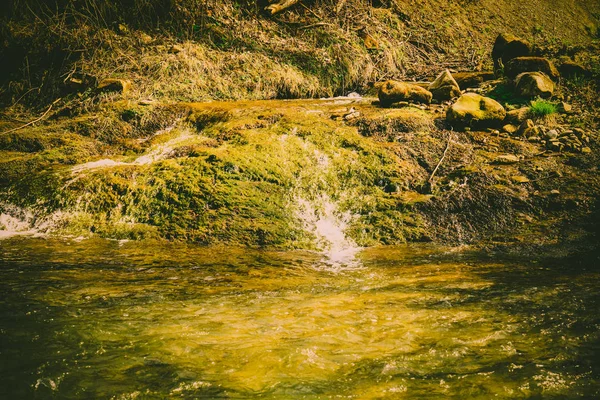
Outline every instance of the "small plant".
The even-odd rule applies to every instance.
[[[540,118],[549,115],[557,113],[558,109],[557,104],[546,100],[538,99],[531,102],[529,114],[533,117]]]

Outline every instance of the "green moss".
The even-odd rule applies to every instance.
[[[336,202],[339,214],[351,213],[348,233],[359,245],[392,244],[425,237],[424,224],[411,204],[397,194],[410,186],[415,172],[421,168],[415,160],[407,161],[403,144],[372,138],[403,134],[426,146],[433,140],[426,131],[432,124],[431,117],[419,110],[385,110],[386,124],[372,124],[372,137],[365,137],[356,126],[329,118],[341,107],[333,103],[314,101],[284,102],[215,103],[182,106],[175,112],[188,117],[173,130],[144,139],[143,152],[162,155],[150,164],[137,163],[120,144],[105,145],[104,138],[72,134],[51,149],[11,154],[11,161],[0,163],[0,172],[4,171],[5,200],[23,207],[37,207],[47,213],[62,210],[65,216],[57,232],[78,235],[95,235],[119,239],[161,238],[209,244],[219,243],[287,248],[310,248],[314,246],[312,234],[306,231],[296,212],[298,197],[314,202],[324,195]],[[130,164],[73,171],[71,165],[107,157]],[[369,105],[359,104],[365,120],[378,121],[382,111]],[[96,156],[86,150],[90,143],[105,152]],[[130,122],[139,118],[137,113],[125,111]],[[408,125],[411,116],[415,117],[414,125]],[[412,127],[425,132],[415,134]]]

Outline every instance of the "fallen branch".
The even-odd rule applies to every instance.
[[[38,118],[30,122],[16,128],[0,133],[0,135],[11,133],[32,125],[40,121],[46,117],[51,110],[55,104],[61,100],[61,98],[55,100],[43,114]]]

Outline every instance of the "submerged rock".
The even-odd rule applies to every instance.
[[[555,85],[549,77],[543,73],[539,72],[526,72],[517,76],[515,82],[518,95],[525,97],[535,97],[548,98],[553,95]]]
[[[446,114],[447,121],[452,125],[458,127],[473,127],[482,128],[500,125],[505,118],[506,112],[503,106],[493,99],[473,93],[466,93],[459,98],[456,103],[450,106]]]
[[[446,69],[429,85],[428,89],[432,94],[433,98],[439,101],[445,101],[450,100],[461,95],[461,91],[459,85],[448,70]]]
[[[427,90],[417,85],[398,81],[389,80],[380,86],[378,95],[381,105],[387,107],[394,103],[404,101],[411,101],[421,103],[430,104],[432,99],[432,94]]]
[[[514,78],[523,73],[528,72],[542,72],[552,79],[557,80],[560,76],[559,72],[551,61],[542,57],[517,57],[507,63],[505,69],[505,75],[510,78]]]

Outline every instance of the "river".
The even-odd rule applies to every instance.
[[[279,252],[147,242],[124,242],[100,240],[54,240],[17,237],[0,241],[0,397],[8,399],[152,399],[156,398],[379,399],[599,398],[600,394],[600,272],[597,265],[526,257],[504,257],[487,255],[464,248],[447,248],[423,244],[365,249],[350,263],[328,263],[320,253],[296,251]]]

